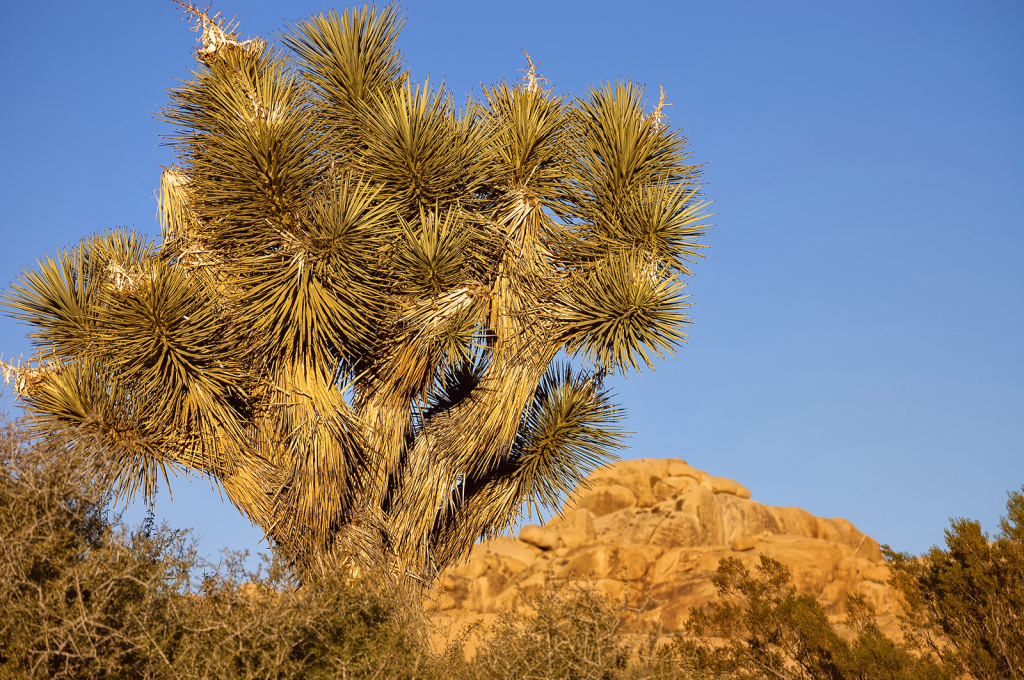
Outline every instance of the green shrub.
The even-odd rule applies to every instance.
[[[978,522],[955,518],[945,533],[946,550],[935,547],[919,558],[896,552],[885,545],[883,549],[894,573],[890,584],[902,593],[906,602],[905,614],[901,620],[908,642],[921,651],[937,654],[948,666],[979,680],[1024,679],[1024,492],[1010,492],[1006,514],[1000,521],[1001,532],[991,541]]]
[[[952,676],[930,658],[916,656],[884,635],[874,621],[871,610],[861,598],[850,597],[847,602],[847,625],[853,632],[853,639],[849,640],[840,635],[830,623],[822,605],[809,595],[799,595],[790,583],[790,572],[783,564],[762,554],[754,575],[736,558],[723,558],[713,579],[721,599],[702,609],[693,608],[686,627],[692,639],[678,638],[676,642],[680,655],[693,659],[699,668],[739,679],[770,678],[801,680],[937,680]]]
[[[152,613],[148,603],[154,594],[180,590],[194,556],[182,535],[164,531],[124,535],[107,521],[106,495],[90,482],[89,468],[81,455],[54,455],[55,451],[27,446],[16,427],[5,425],[0,433],[0,569],[0,667],[10,676],[95,678],[116,676],[122,667],[136,664],[147,655],[147,645],[138,640],[148,630]]]

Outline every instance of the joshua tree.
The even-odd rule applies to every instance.
[[[620,412],[601,383],[605,375],[639,370],[683,342],[687,306],[682,284],[704,229],[698,166],[687,163],[686,139],[663,121],[664,98],[646,115],[643,89],[627,81],[601,85],[576,98],[554,95],[531,61],[522,80],[490,86],[459,110],[443,86],[411,82],[395,43],[403,21],[393,7],[323,14],[289,27],[279,51],[260,39],[239,41],[231,22],[179,1],[202,35],[192,78],[172,91],[162,117],[176,128],[168,137],[179,159],[159,180],[160,246],[126,229],[100,233],[25,270],[4,298],[13,316],[33,326],[34,361],[4,367],[28,409],[38,437],[87,448],[99,474],[123,494],[152,496],[169,469],[206,476],[310,578],[324,569],[379,567],[425,580],[466,555],[476,540],[508,528],[526,507],[552,506],[621,445]]]

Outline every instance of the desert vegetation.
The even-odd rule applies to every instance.
[[[437,83],[412,83],[396,45],[402,19],[393,6],[324,13],[287,28],[279,46],[238,36],[235,25],[203,8],[174,0],[201,35],[196,68],[163,110],[177,162],[162,174],[159,193],[161,244],[129,229],[101,232],[28,268],[2,298],[10,314],[29,325],[36,355],[1,367],[26,408],[26,420],[0,429],[0,678],[550,678],[555,679],[680,678],[1021,678],[1024,674],[1024,494],[1012,493],[1000,534],[991,541],[975,522],[956,520],[945,545],[919,558],[888,550],[893,585],[904,598],[904,643],[881,635],[864,600],[850,598],[844,624],[830,623],[819,602],[794,590],[786,567],[766,556],[753,572],[736,560],[723,559],[714,580],[720,599],[690,614],[686,633],[668,637],[656,622],[637,623],[635,602],[602,595],[584,579],[551,579],[519,607],[441,649],[431,648],[422,588],[465,558],[476,542],[511,528],[525,507],[554,507],[621,446],[620,412],[603,383],[606,375],[635,372],[674,351],[689,320],[684,286],[707,226],[699,165],[690,161],[686,138],[666,122],[664,92],[655,104],[632,82],[604,83],[572,98],[550,90],[529,54],[520,81],[494,83],[460,109]],[[198,556],[188,533],[153,523],[124,528],[110,512],[117,497],[151,499],[172,469],[212,479],[271,542],[275,559],[251,573],[237,554],[211,565]]]
[[[765,556],[753,573],[736,560],[724,559],[715,578],[720,600],[691,613],[686,633],[668,637],[656,626],[637,626],[637,604],[603,595],[584,579],[552,580],[546,587],[524,595],[528,608],[505,612],[484,629],[473,629],[443,650],[432,646],[420,601],[378,574],[332,575],[302,584],[287,560],[268,564],[254,573],[245,571],[240,556],[227,555],[216,565],[199,560],[187,533],[147,523],[135,528],[122,527],[110,516],[111,489],[89,471],[88,453],[70,444],[54,452],[52,440],[31,443],[15,425],[5,425],[0,435],[0,678],[555,678],[562,679],[693,678],[976,679],[1019,678],[1024,652],[1020,603],[1024,593],[1024,492],[1011,493],[1000,533],[991,541],[974,521],[956,520],[947,532],[947,545],[918,557],[887,551],[894,584],[905,596],[904,643],[880,634],[864,602],[851,597],[845,623],[831,624],[818,601],[795,593],[785,566]],[[464,645],[470,633],[477,638],[470,655]]]

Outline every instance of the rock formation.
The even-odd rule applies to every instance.
[[[590,580],[602,591],[619,598],[628,592],[630,606],[642,607],[641,620],[659,622],[666,635],[683,629],[690,607],[700,606],[717,597],[711,578],[723,556],[739,557],[752,571],[761,552],[790,567],[793,585],[822,602],[832,621],[843,620],[847,594],[860,594],[873,608],[883,632],[899,637],[894,595],[886,584],[888,573],[878,543],[841,518],[824,519],[794,507],[772,507],[750,500],[750,491],[739,483],[695,469],[682,460],[641,459],[625,461],[599,469],[589,476],[590,489],[579,488],[569,499],[561,515],[541,526],[525,525],[517,538],[503,537],[476,546],[468,562],[444,574],[427,604],[432,619],[442,627],[459,628],[464,623],[491,618],[500,607],[522,611],[524,595],[551,579],[577,578]]]

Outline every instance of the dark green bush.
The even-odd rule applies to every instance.
[[[90,483],[89,469],[82,456],[64,455],[27,446],[16,428],[6,424],[0,432],[0,567],[0,667],[9,676],[96,678],[117,676],[123,667],[140,664],[149,652],[141,639],[150,626],[152,595],[181,589],[192,556],[183,536],[163,531],[125,536],[107,522],[106,496]]]
[[[721,599],[702,609],[693,609],[686,626],[692,638],[677,638],[676,645],[680,655],[694,660],[698,668],[733,678],[744,679],[776,678],[781,680],[937,680],[953,677],[951,673],[928,657],[917,656],[883,635],[874,621],[871,610],[860,598],[850,597],[847,602],[847,626],[853,633],[853,640],[842,637],[830,623],[822,605],[812,597],[798,594],[791,584],[788,567],[762,554],[754,575],[737,558],[723,558],[713,579]]]
[[[999,534],[992,541],[975,520],[955,519],[945,533],[946,550],[936,547],[918,558],[894,551],[886,545],[883,549],[893,571],[892,585],[903,594],[907,606],[901,621],[909,643],[923,652],[936,654],[951,668],[980,680],[1024,679],[1024,490],[1019,492],[1010,492],[1007,504],[1007,515],[1001,519]]]

